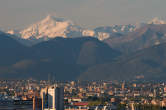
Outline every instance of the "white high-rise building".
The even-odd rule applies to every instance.
[[[52,108],[52,109],[56,108],[55,104],[56,96],[55,98],[56,94],[56,89],[54,88],[49,88],[48,91],[48,108]]]
[[[63,87],[51,86],[53,87],[46,88],[42,90],[41,89],[42,101],[42,110],[64,110],[64,89]]]

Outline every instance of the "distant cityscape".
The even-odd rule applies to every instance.
[[[0,80],[0,107],[13,105],[24,105],[29,107],[34,110],[166,110],[166,83],[164,82],[143,81],[139,82],[134,80],[129,82],[121,81],[67,81],[63,82],[59,81],[37,80]]]

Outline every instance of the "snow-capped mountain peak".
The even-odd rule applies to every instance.
[[[155,24],[159,25],[162,24],[166,24],[166,21],[162,20],[157,17],[153,18],[150,22],[149,20],[148,24]]]
[[[63,18],[57,18],[54,16],[50,16],[50,15],[46,17],[46,18],[39,22],[20,32],[22,38],[24,39],[28,39],[32,37],[35,37],[37,39],[44,38],[45,36],[46,40],[48,38],[54,38],[58,36],[64,37],[65,38],[69,36],[66,35],[69,29],[72,29],[70,28],[75,26],[74,25],[71,21],[67,20],[66,20]]]
[[[55,16],[50,15],[49,14],[46,18],[38,22],[23,30],[18,32],[19,31],[15,31],[11,30],[6,33],[13,34],[14,34],[18,36],[23,39],[27,39],[34,40],[41,39],[46,40],[57,37],[65,37],[63,38],[71,37],[80,36],[81,34],[81,28],[79,26],[75,25],[74,24],[73,22],[69,20],[65,20],[64,18],[59,18]]]

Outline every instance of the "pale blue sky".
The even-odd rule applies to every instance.
[[[126,24],[138,22],[145,22],[153,18],[154,17],[158,17],[165,20],[166,18],[166,0],[0,0],[0,28],[3,29],[22,28],[36,22],[37,21],[43,18],[50,13],[56,13],[57,16],[63,17],[67,19],[69,19],[80,25],[84,27],[93,28],[97,26],[109,25],[118,24]]]

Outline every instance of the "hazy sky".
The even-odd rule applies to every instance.
[[[3,29],[9,29],[16,28],[14,29],[22,28],[36,22],[37,21],[43,18],[50,13],[56,13],[57,16],[64,17],[64,18],[69,19],[82,26],[90,28],[93,28],[97,26],[109,25],[118,24],[125,24],[139,22],[143,21],[143,22],[153,18],[153,17],[157,17],[161,18],[165,20],[166,18],[166,0],[0,0],[0,28]]]

